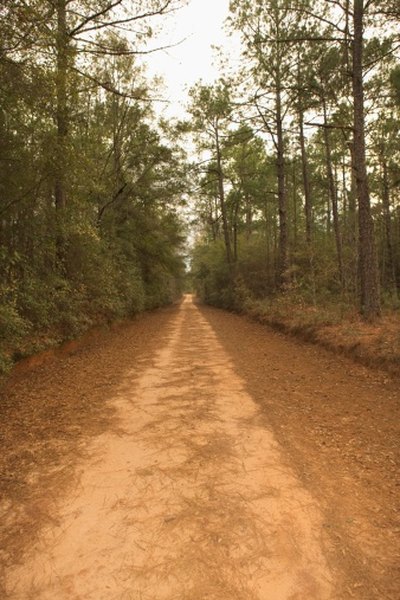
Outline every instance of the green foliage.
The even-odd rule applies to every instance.
[[[226,263],[224,243],[220,239],[214,243],[210,243],[203,245],[199,245],[193,250],[192,273],[194,287],[199,297],[205,302],[223,308],[232,308],[234,301],[234,292],[228,267]]]
[[[28,321],[21,316],[15,304],[15,295],[13,290],[9,288],[3,287],[0,290],[0,374],[7,371],[12,365],[12,353],[9,346],[10,342],[15,346],[30,332],[30,325]]]
[[[6,18],[0,30],[0,160],[0,282],[0,372],[11,364],[13,354],[23,356],[32,350],[76,336],[98,323],[108,323],[173,301],[181,291],[184,269],[182,254],[183,229],[178,209],[185,186],[185,159],[171,128],[158,124],[148,101],[150,85],[130,53],[133,41],[103,25],[117,17],[109,2],[100,2],[105,11],[100,20],[96,16],[99,3],[91,0],[65,4],[68,36],[60,36],[59,23],[46,3],[30,0],[24,4],[12,2],[0,12]],[[74,28],[89,15],[91,25],[102,27],[95,44],[103,51],[92,53],[93,47],[74,34]],[[135,20],[136,42],[144,41],[150,33],[142,18]],[[163,14],[167,6],[159,1],[147,3],[153,14]],[[129,7],[141,14],[146,2]]]
[[[396,103],[400,108],[400,65],[396,65],[392,70],[390,76],[390,81],[395,99]]]

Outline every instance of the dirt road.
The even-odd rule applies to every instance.
[[[335,452],[330,464],[317,442],[307,439],[313,430],[304,430],[304,415],[309,416],[311,399],[330,403],[325,391],[345,384],[350,395],[365,393],[365,370],[341,362],[320,381],[314,378],[331,360],[313,348],[298,345],[236,316],[197,307],[188,296],[179,308],[165,313],[149,343],[150,351],[136,360],[133,350],[130,366],[126,346],[120,358],[111,351],[104,360],[112,371],[111,358],[125,365],[108,391],[109,401],[104,407],[106,424],[85,437],[79,456],[67,455],[72,465],[62,484],[49,473],[45,480],[47,489],[36,492],[34,506],[45,506],[51,517],[31,540],[26,537],[19,564],[9,564],[5,574],[5,593],[11,600],[234,600],[320,600],[338,598],[395,598],[395,524],[379,527],[379,536],[369,520],[370,499],[354,473],[347,472],[347,458],[342,456],[342,474],[336,472]],[[394,385],[376,376],[367,386],[377,403],[376,390],[389,401],[398,403]],[[89,372],[84,356],[71,358],[72,377],[83,370],[92,387],[96,385],[95,372]],[[378,484],[387,520],[394,516],[387,504],[391,491]],[[269,345],[269,356],[256,340],[260,335]],[[323,416],[315,426],[324,429],[329,415]],[[343,364],[351,371],[350,382],[344,380]],[[241,367],[243,347],[247,356],[247,369]],[[53,384],[49,369],[46,384],[48,394]],[[106,370],[99,377],[100,387],[107,375]],[[336,418],[343,419],[340,409],[336,404]],[[16,518],[9,506],[7,519]],[[28,495],[19,507],[30,505]],[[373,556],[384,548],[385,556]],[[280,360],[280,373],[273,364]]]

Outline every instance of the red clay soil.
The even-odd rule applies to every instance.
[[[318,348],[290,339],[246,318],[207,307],[196,307],[188,297],[183,305],[149,314],[116,331],[99,334],[74,353],[12,376],[1,397],[1,561],[4,567],[0,596],[14,600],[109,600],[113,599],[252,600],[394,599],[400,598],[398,450],[400,392],[397,381]]]
[[[357,312],[346,310],[341,316],[338,312],[338,307],[317,308],[309,305],[302,305],[288,302],[282,306],[273,304],[266,308],[262,304],[251,302],[245,303],[243,312],[256,321],[265,324],[278,331],[288,334],[304,341],[311,342],[330,350],[337,354],[341,354],[349,357],[363,365],[385,371],[400,379],[400,314],[398,310],[387,312],[373,322],[364,321]]]
[[[236,315],[227,315],[218,309],[202,308],[218,337],[231,356],[253,399],[257,402],[280,443],[290,457],[298,475],[324,508],[325,526],[336,547],[335,557],[348,572],[349,583],[342,598],[379,599],[400,597],[400,514],[399,463],[400,403],[399,380],[381,372],[363,367],[344,357],[336,356],[323,348],[294,339]]]

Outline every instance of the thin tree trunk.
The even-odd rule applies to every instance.
[[[285,181],[285,164],[284,145],[282,109],[281,90],[281,84],[278,76],[276,92],[276,114],[277,136],[277,156],[276,161],[277,169],[278,191],[279,230],[279,249],[278,272],[278,278],[280,287],[284,283],[287,277],[288,261],[288,245],[287,222],[287,197]]]
[[[357,222],[357,205],[356,207],[357,190],[354,161],[354,145],[353,141],[348,141],[348,145],[350,153],[351,173],[351,184],[348,199],[348,218],[349,238],[349,242],[353,257],[357,254],[357,235],[358,231]],[[359,286],[358,267],[356,261],[352,261],[351,266],[351,279],[352,291],[356,297],[359,293]]]
[[[299,109],[299,135],[302,163],[302,172],[304,196],[304,208],[306,228],[306,237],[307,253],[310,271],[312,298],[313,304],[315,307],[317,301],[316,296],[315,270],[314,259],[313,234],[312,211],[312,203],[311,188],[310,184],[308,159],[305,141],[304,130],[304,114],[301,106]]]
[[[55,181],[55,205],[57,210],[63,210],[66,206],[66,165],[67,143],[68,128],[67,105],[67,77],[68,55],[68,38],[66,16],[66,0],[57,0],[57,32],[56,49],[57,53],[56,66],[56,117],[57,133],[56,150]]]
[[[339,277],[342,290],[344,289],[344,277],[343,260],[342,241],[340,227],[337,196],[337,188],[334,174],[332,166],[332,156],[327,118],[327,111],[325,99],[323,99],[323,105],[324,123],[325,127],[323,127],[327,174],[329,194],[332,210],[333,222],[337,255]]]
[[[213,204],[214,218],[213,216],[214,222],[215,240],[220,238],[220,223],[219,204],[219,200],[217,196],[213,196]]]
[[[363,15],[364,11],[363,0],[354,0],[354,13],[353,68],[352,78],[353,86],[354,114],[354,162],[359,212],[359,264],[361,313],[367,320],[372,320],[380,315],[381,309],[380,305],[379,276],[374,237],[374,229],[370,205],[370,200],[366,161],[364,118],[364,98],[362,65],[363,55]]]
[[[238,218],[240,205],[241,191],[239,188],[237,198],[236,198],[232,208],[232,224],[233,246],[233,258],[235,264],[238,259]]]
[[[273,279],[273,275],[271,278],[271,253],[274,257],[274,248],[270,249],[273,243],[273,236],[271,232],[271,221],[269,213],[269,206],[268,199],[266,196],[265,203],[263,208],[265,228],[266,252],[266,270],[268,278],[268,285]]]
[[[218,186],[220,206],[222,219],[224,240],[228,267],[232,271],[234,261],[232,251],[227,214],[225,200],[224,179],[222,167],[222,158],[219,137],[218,122],[215,123],[215,136],[216,150],[217,166]]]
[[[305,202],[304,207],[306,227],[306,240],[307,244],[311,244],[312,240],[312,206],[311,191],[309,177],[308,159],[306,150],[304,132],[304,116],[303,111],[300,107],[299,114],[299,135],[302,163],[302,167],[303,185]]]
[[[382,167],[383,191],[383,203],[384,215],[385,231],[387,254],[387,269],[389,277],[389,283],[393,292],[396,299],[398,295],[396,276],[396,270],[394,256],[392,234],[392,229],[390,205],[390,193],[388,177],[388,169],[385,157],[381,157]]]
[[[246,238],[247,242],[250,239],[252,231],[252,219],[253,217],[252,212],[252,208],[250,200],[247,194],[246,194],[245,198],[246,214]]]
[[[292,192],[293,208],[293,236],[294,248],[297,249],[298,235],[298,225],[297,202],[297,193],[296,186],[297,182],[296,177],[296,165],[294,160],[292,166],[292,186],[293,194]]]

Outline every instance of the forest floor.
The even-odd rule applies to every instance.
[[[400,313],[398,309],[384,311],[381,317],[373,322],[363,320],[354,306],[328,305],[315,307],[301,302],[296,302],[289,298],[282,297],[277,301],[268,303],[249,301],[243,312],[252,318],[277,330],[326,348],[336,353],[345,355],[362,364],[385,371],[400,378]]]
[[[69,355],[12,374],[1,399],[1,451],[0,557],[2,566],[0,596],[12,600],[237,600],[348,600],[395,600],[400,596],[398,450],[400,392],[397,380],[311,345],[284,336],[248,319],[207,307],[196,306],[188,296],[181,305],[148,314],[114,331],[99,333]]]

